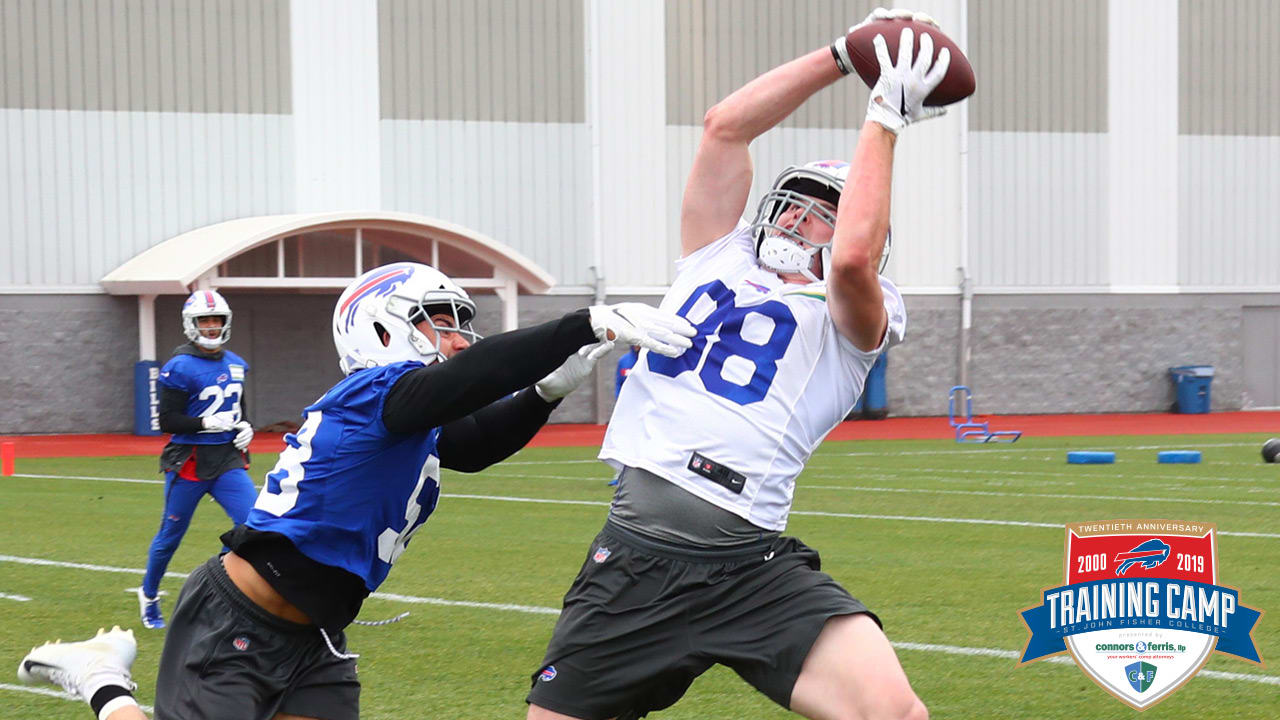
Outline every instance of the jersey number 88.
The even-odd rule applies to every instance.
[[[782,302],[771,300],[758,305],[739,307],[735,305],[736,294],[718,279],[697,287],[676,313],[689,320],[688,314],[704,295],[717,306],[696,326],[697,334],[692,340],[692,346],[679,356],[669,358],[652,353],[648,354],[648,366],[651,371],[674,378],[687,371],[696,372],[708,392],[743,406],[762,400],[769,390],[777,371],[777,362],[784,355],[796,328],[796,323],[790,308]],[[742,338],[743,323],[754,313],[771,319],[773,325],[769,338],[761,345]],[[730,357],[742,358],[754,365],[754,371],[745,385],[726,380],[723,374],[725,362]]]

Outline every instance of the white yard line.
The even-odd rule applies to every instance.
[[[20,602],[28,602],[32,599],[26,596],[14,594],[4,593],[0,593],[0,599],[5,599]]]
[[[894,521],[966,524],[1051,528],[1062,529],[1064,525],[1051,523],[973,518],[961,518],[945,517],[826,512],[793,510],[791,515]],[[452,494],[444,493],[440,497],[456,499],[468,499],[541,504],[551,504],[597,506],[610,506],[610,501],[567,500],[508,496],[501,496],[470,494]],[[1280,533],[1267,533],[1219,530],[1218,535],[1275,539],[1280,539]],[[45,475],[40,477],[52,479],[131,480],[126,478],[96,478],[80,476],[63,476]]]
[[[539,615],[559,615],[559,608],[499,603],[453,600],[388,593],[373,593],[370,597],[387,601],[515,612]],[[967,656],[991,657],[1016,660],[1021,656],[1017,651],[992,648],[981,648],[897,641],[892,644],[900,650],[931,652]],[[21,564],[60,567],[71,569],[118,573],[143,574],[143,570],[139,568],[126,568],[0,555],[0,562],[12,562]],[[1201,676],[1217,679],[1280,685],[1280,676],[1212,671],[1201,671]],[[14,685],[0,684],[0,689],[30,692],[69,699],[67,695],[51,690]],[[1068,657],[1058,655],[1044,662],[1070,665],[1075,663]],[[183,573],[167,573],[166,576],[186,577]]]
[[[1198,504],[1232,504],[1258,506],[1280,507],[1280,502],[1162,497],[1095,495],[1056,493],[1032,493],[970,490],[956,490],[917,488],[899,488],[860,486],[833,486],[804,484],[803,488],[825,490],[933,494],[1031,498],[1074,499],[1088,500],[1154,502],[1176,502]]]
[[[831,457],[883,456],[887,455],[898,456],[973,454],[1062,453],[1068,450],[1065,446],[1053,447],[999,447],[987,445],[979,449],[956,449],[905,451],[863,451],[842,453],[832,452],[821,452],[813,456],[814,458]],[[1254,447],[1257,443],[1199,443],[1193,440],[1174,446],[1169,444],[1153,445],[1111,445],[1099,443],[1097,449],[1119,451],[1189,449],[1241,447]]]
[[[1280,472],[1276,478],[1251,478],[1208,476],[1195,476],[1164,474],[1148,474],[1129,472],[1111,472],[1109,467],[1093,466],[1095,469],[1066,472],[1047,470],[1021,470],[979,469],[944,467],[919,467],[901,468],[858,465],[851,472],[867,471],[885,473],[924,473],[932,475],[969,474],[997,476],[1030,476],[1080,479],[1083,472],[1094,472],[1093,477],[1145,480],[1183,480],[1196,483],[1208,481],[1255,484],[1259,482],[1269,482],[1280,479]],[[834,468],[810,467],[808,476],[814,476],[814,471],[829,471]]]

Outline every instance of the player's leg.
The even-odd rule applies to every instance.
[[[210,489],[210,493],[223,509],[234,525],[244,524],[258,494],[247,471],[242,468],[233,468],[217,478]]]
[[[161,524],[149,548],[147,566],[142,585],[138,593],[142,621],[145,627],[155,629],[165,626],[158,599],[159,584],[189,525],[199,500],[207,490],[207,483],[187,479],[172,471],[166,473],[165,502]]]
[[[31,651],[19,664],[18,677],[25,683],[46,683],[58,686],[88,703],[99,720],[147,720],[131,694],[136,685],[130,679],[130,668],[136,656],[137,648],[132,632],[113,627],[110,632],[99,630],[97,636],[85,641],[47,643]]]
[[[573,716],[562,714],[530,703],[526,717],[526,720],[583,720]]]
[[[890,642],[875,621],[865,614],[833,616],[827,622],[807,655],[793,689],[790,704],[791,710],[814,720],[879,719],[925,720],[928,716],[926,708],[913,691]]]

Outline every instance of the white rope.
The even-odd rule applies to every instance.
[[[353,624],[373,627],[386,625],[398,622],[402,620],[410,614],[408,610],[394,617],[377,621],[371,621],[353,620]]]
[[[355,659],[359,657],[359,654],[351,653],[342,653],[337,650],[333,644],[327,633],[323,628],[319,628],[322,635],[330,652],[336,657],[343,660],[350,659]]]

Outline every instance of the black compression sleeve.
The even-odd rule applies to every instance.
[[[446,468],[463,472],[477,472],[508,457],[523,447],[546,422],[551,412],[560,402],[546,403],[534,389],[530,388],[490,404],[469,415],[445,425],[442,429],[437,450],[442,465]]]
[[[580,347],[596,341],[587,310],[583,309],[534,327],[516,330],[487,337],[447,361],[408,372],[398,380],[387,395],[382,414],[387,430],[398,433],[420,432],[444,425],[476,411],[503,397],[533,384],[551,372]]]
[[[160,430],[165,433],[178,434],[200,432],[203,428],[202,419],[185,414],[186,409],[189,398],[189,394],[184,391],[160,385],[160,396],[158,404],[158,418]]]

